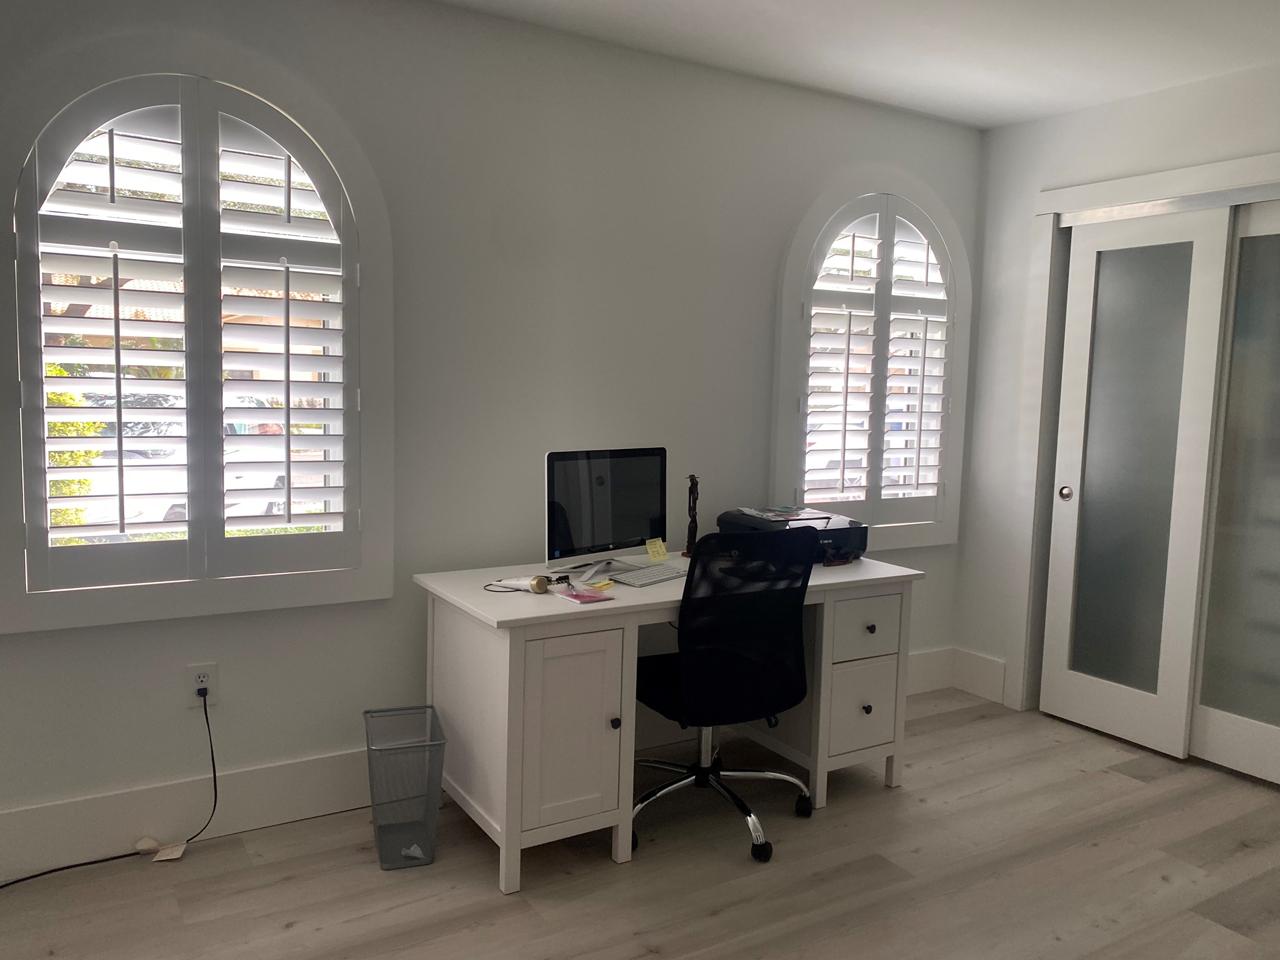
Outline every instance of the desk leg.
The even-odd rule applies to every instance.
[[[612,828],[612,860],[617,863],[626,863],[631,861],[632,857],[631,837],[633,829],[629,820],[626,825],[620,824]]]
[[[639,623],[634,619],[630,619],[624,624],[621,716],[622,722],[619,750],[619,793],[618,797],[621,819],[612,832],[612,861],[627,864],[632,858],[631,840],[633,829],[632,813],[634,801],[635,737],[637,710],[635,694],[638,653]]]
[[[886,787],[893,788],[900,786],[901,782],[896,755],[889,755],[885,760],[884,782]]]
[[[827,790],[828,772],[820,767],[816,767],[811,771],[810,780],[810,793],[814,809],[823,809],[827,804]]]
[[[518,836],[511,842],[500,845],[499,889],[504,894],[511,894],[520,891],[520,874],[521,854],[520,841]]]
[[[813,680],[810,684],[811,712],[811,729],[809,755],[811,764],[810,783],[811,799],[815,810],[824,808],[827,802],[829,739],[829,725],[832,678],[832,651],[834,643],[834,623],[833,602],[827,599],[816,610],[816,633],[813,646],[813,660],[810,667]]]

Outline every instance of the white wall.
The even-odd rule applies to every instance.
[[[0,874],[114,850],[145,830],[173,836],[200,823],[205,807],[203,730],[179,683],[184,663],[218,661],[222,700],[213,710],[221,765],[231,772],[217,829],[225,830],[359,800],[363,707],[411,702],[421,697],[423,604],[408,582],[413,572],[535,558],[540,555],[542,455],[551,448],[666,444],[676,504],[683,501],[682,474],[702,475],[704,530],[722,508],[761,502],[766,493],[775,285],[790,233],[832,172],[848,164],[896,163],[930,185],[951,209],[976,264],[981,141],[977,132],[944,122],[654,57],[412,0],[189,4],[160,0],[124,0],[110,5],[26,0],[6,5],[0,40],[0,91],[20,91],[46,71],[74,72],[114,57],[122,74],[213,62],[207,72],[291,107],[272,77],[316,91],[349,126],[377,172],[390,209],[395,254],[395,317],[364,319],[396,325],[396,595],[391,601],[0,637]],[[891,556],[926,569],[912,640],[918,649],[950,645],[955,547]],[[56,802],[126,790],[88,831],[76,831],[92,805]],[[302,798],[287,763],[314,756],[321,785]],[[0,193],[16,180],[17,170],[0,170]],[[18,831],[32,840],[14,857]]]
[[[1022,388],[1036,377],[1037,356],[1024,356],[1024,344],[1044,318],[1027,309],[1029,261],[1035,200],[1039,191],[1280,150],[1280,67],[1247,71],[1051,119],[1001,128],[985,134],[985,215],[982,325],[974,348],[967,484],[964,493],[957,587],[965,647],[1002,659],[1023,640],[1027,630],[1027,586],[1031,562],[1028,469],[1036,454],[1036,397]]]

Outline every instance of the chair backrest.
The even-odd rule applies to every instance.
[[[746,722],[773,716],[801,702],[807,694],[803,632],[804,599],[818,545],[817,532],[810,527],[774,532],[720,533],[704,536],[694,546],[677,623],[684,722],[691,726],[711,726]]]

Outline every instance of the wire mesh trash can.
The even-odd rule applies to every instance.
[[[370,710],[364,712],[373,824],[380,865],[385,870],[428,864],[434,860],[438,815],[440,806],[445,742],[435,710],[430,706]]]

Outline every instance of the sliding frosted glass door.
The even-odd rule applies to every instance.
[[[1186,756],[1199,581],[1229,220],[1227,209],[1079,226],[1072,233],[1041,705],[1045,711],[1178,756]]]
[[[1199,696],[1193,719],[1192,753],[1272,781],[1280,781],[1280,202],[1243,207],[1239,212],[1235,291],[1223,411],[1219,429],[1219,455],[1209,551]]]

